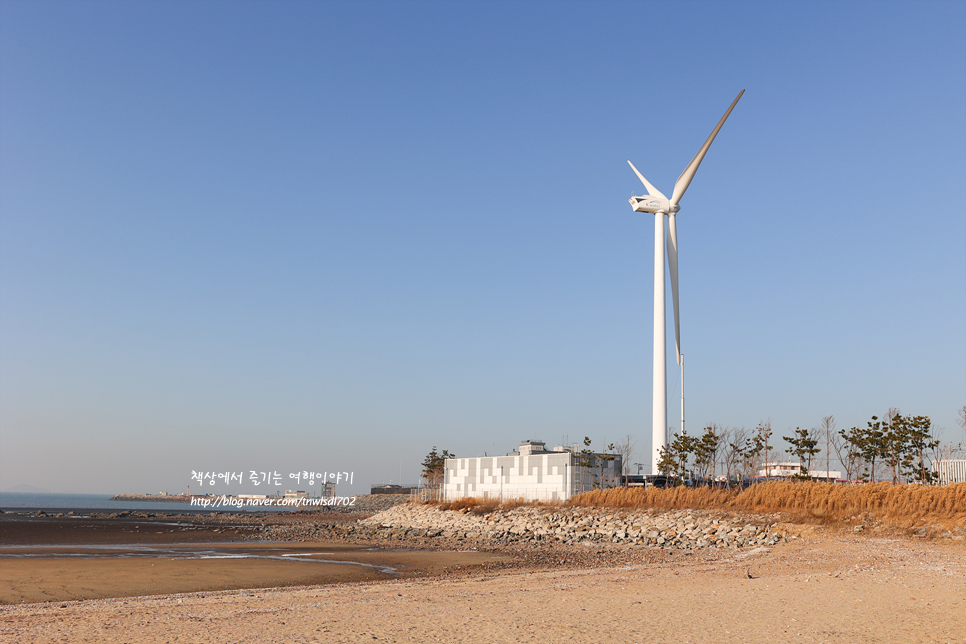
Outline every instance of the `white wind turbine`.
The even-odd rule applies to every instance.
[[[673,302],[677,364],[682,364],[680,337],[678,284],[678,249],[675,216],[680,209],[678,205],[709,148],[724,123],[743,94],[743,89],[733,102],[698,152],[676,181],[670,200],[647,181],[629,160],[629,164],[646,188],[648,194],[643,197],[632,196],[629,201],[635,211],[655,214],[654,334],[653,345],[652,473],[656,474],[661,450],[667,444],[666,373],[666,334],[664,247],[664,217],[669,216],[667,252]],[[684,414],[682,392],[682,423]]]

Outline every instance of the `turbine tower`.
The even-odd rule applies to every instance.
[[[670,200],[647,181],[632,163],[627,161],[647,190],[647,195],[642,197],[632,196],[629,201],[635,212],[653,213],[655,218],[654,303],[652,438],[652,473],[656,475],[661,449],[667,445],[666,354],[665,268],[664,264],[665,248],[665,217],[668,217],[667,244],[666,248],[672,293],[677,361],[680,366],[682,360],[680,336],[678,282],[678,248],[675,215],[680,210],[679,203],[709,148],[724,123],[743,94],[743,89],[727,110],[701,148],[676,181]]]

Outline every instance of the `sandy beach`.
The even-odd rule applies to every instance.
[[[540,641],[595,642],[966,642],[966,571],[963,547],[877,538],[860,539],[815,535],[763,551],[742,553],[711,563],[692,558],[674,565],[660,564],[613,568],[472,575],[456,579],[406,580],[25,605],[0,607],[0,640],[7,642],[376,642],[517,642]]]
[[[3,588],[60,588],[61,597],[41,603],[13,603],[0,607],[0,642],[452,642],[605,641],[628,642],[966,642],[966,549],[962,542],[933,542],[905,537],[861,535],[804,526],[791,540],[772,547],[673,554],[638,553],[623,547],[563,548],[543,545],[542,558],[528,559],[509,550],[499,562],[496,553],[365,550],[357,545],[306,543],[191,545],[224,551],[269,548],[299,557],[317,553],[405,569],[407,574],[388,574],[373,568],[301,561],[215,559],[4,559]],[[83,597],[95,578],[115,591],[81,600],[64,599],[71,593]],[[27,592],[21,600],[7,592],[6,601],[38,601]],[[566,561],[567,555],[584,550],[589,558]],[[553,555],[568,563],[553,566]]]

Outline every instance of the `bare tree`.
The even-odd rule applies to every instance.
[[[865,462],[859,444],[859,432],[858,428],[853,428],[848,432],[841,430],[833,436],[832,441],[833,448],[835,449],[838,459],[845,471],[846,479],[851,483],[855,478],[858,472],[862,470],[865,466]]]
[[[626,485],[627,478],[631,464],[632,456],[636,443],[630,434],[627,434],[624,439],[617,445],[616,452],[622,457],[622,467],[624,480]]]
[[[768,466],[771,449],[769,442],[772,432],[770,420],[759,424],[746,442],[742,460],[742,467],[747,476],[757,476],[759,470],[763,468],[765,472],[765,480],[769,480],[769,470]]]
[[[763,463],[765,471],[765,477],[766,483],[769,479],[769,466],[768,468],[770,449],[769,444],[769,440],[772,435],[772,429],[770,420],[758,424],[756,439],[759,439],[763,445],[763,452],[759,450]]]
[[[962,429],[966,432],[966,404],[958,410],[957,424],[959,424]]]
[[[836,422],[833,415],[828,415],[830,416],[823,417],[819,432],[824,432],[826,444],[826,481],[830,478],[829,474],[830,468],[830,457],[832,446],[832,439],[836,426]]]
[[[884,417],[884,420],[887,425],[891,425],[892,421],[898,416],[901,415],[901,408],[892,408],[891,406]]]
[[[748,432],[743,428],[725,428],[723,432],[722,460],[729,486],[732,480],[743,477],[744,472],[740,471],[740,466],[745,458],[749,440]]]
[[[723,446],[724,428],[713,422],[710,426],[712,432],[716,439],[713,453],[711,461],[711,477],[713,481],[717,476],[717,465],[720,452]]]

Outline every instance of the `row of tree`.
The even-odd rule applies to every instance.
[[[668,476],[675,476],[682,479],[716,480],[721,475],[730,482],[754,476],[765,463],[770,452],[771,427],[769,423],[762,423],[751,433],[742,428],[723,428],[715,424],[707,425],[702,436],[690,436],[686,432],[676,433],[659,454],[658,470]]]
[[[803,478],[812,478],[813,463],[821,463],[823,453],[826,477],[829,473],[833,453],[842,466],[845,480],[934,483],[938,481],[931,464],[940,458],[949,458],[956,449],[950,445],[943,446],[933,433],[929,416],[905,416],[894,407],[881,419],[874,415],[864,428],[837,429],[834,416],[825,416],[817,428],[796,428],[792,435],[781,437],[790,446],[784,451],[799,460]],[[701,436],[690,436],[685,432],[675,435],[660,453],[658,471],[683,479],[716,480],[720,477],[731,483],[758,476],[774,458],[773,429],[768,421],[749,431],[744,428],[724,428],[715,424],[708,425]],[[578,464],[598,480],[608,453],[622,457],[625,476],[630,471],[634,442],[629,434],[618,444],[608,444],[603,457],[594,455],[589,437],[584,438],[583,449],[576,453]],[[445,459],[457,457],[445,449],[439,453],[435,445],[423,462],[422,476],[430,487],[439,487],[443,481]],[[958,411],[958,423],[966,432],[966,405]]]
[[[875,480],[878,470],[884,470],[887,477],[896,483],[904,480],[930,484],[938,479],[930,463],[943,455],[937,450],[942,443],[932,434],[930,418],[923,416],[903,416],[896,410],[891,410],[883,420],[873,416],[865,428],[853,427],[847,431],[841,429],[837,443],[838,453],[847,477],[851,479],[853,474],[860,474],[861,478]]]
[[[818,428],[796,428],[792,435],[781,437],[790,446],[784,451],[799,461],[801,472],[798,476],[812,479],[813,462],[821,463],[824,443],[825,469],[820,478],[828,477],[833,450],[847,480],[934,483],[938,480],[931,463],[941,458],[949,458],[952,446],[943,447],[932,431],[931,420],[925,416],[902,415],[899,409],[891,409],[883,419],[873,416],[865,428],[836,429],[834,416],[826,416]],[[713,480],[722,477],[730,483],[769,473],[768,463],[774,460],[771,423],[761,423],[751,433],[743,428],[723,428],[714,424],[707,426],[702,436],[689,436],[686,432],[675,434],[666,447],[660,451],[659,471],[685,479]],[[966,431],[966,406],[960,411],[961,423]]]

